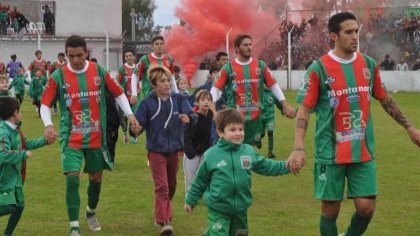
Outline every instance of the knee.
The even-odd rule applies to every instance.
[[[357,211],[358,214],[364,217],[369,217],[370,219],[373,215],[375,210],[375,205],[373,204],[368,204],[370,205],[366,205],[358,208]]]
[[[339,214],[341,203],[342,202],[336,201],[323,201],[322,204],[322,213],[325,217],[330,218],[337,218]]]

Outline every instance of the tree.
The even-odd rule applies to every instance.
[[[124,39],[131,40],[131,9],[134,8],[136,16],[136,25],[135,30],[136,40],[143,41],[150,41],[156,33],[156,29],[154,27],[153,13],[156,8],[155,1],[153,0],[122,0],[122,29],[124,33],[125,31]]]

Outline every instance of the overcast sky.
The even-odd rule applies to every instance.
[[[155,0],[156,5],[157,7],[155,11],[154,12],[154,24],[157,25],[167,26],[168,25],[178,24],[179,20],[174,16],[175,8],[179,3],[179,0]]]

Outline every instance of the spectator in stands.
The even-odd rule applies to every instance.
[[[53,35],[54,33],[54,27],[55,19],[54,15],[49,8],[48,5],[45,5],[44,8],[44,12],[45,10],[43,17],[43,21],[45,25],[45,32],[46,34]]]
[[[6,70],[7,70],[9,74],[9,78],[13,79],[15,78],[17,73],[17,70],[20,66],[20,68],[24,68],[21,62],[19,61],[17,61],[17,57],[14,53],[12,56],[11,54],[11,60],[7,65]]]
[[[420,59],[417,59],[415,63],[412,68],[412,70],[420,70]]]
[[[396,70],[399,71],[406,71],[408,70],[408,66],[404,59],[405,58],[401,58],[398,64],[397,65]]]
[[[381,61],[380,67],[384,70],[394,70],[395,66],[395,61],[391,59],[391,58],[388,53],[385,57],[385,59],[382,63]]]
[[[8,20],[9,16],[8,15],[7,8],[8,7],[4,6],[0,9],[0,18],[1,30],[1,34],[5,35],[7,34]]]
[[[20,33],[23,28],[25,28],[26,33],[28,33],[27,24],[29,24],[29,20],[20,12],[17,12],[16,14],[16,18],[19,24],[18,34],[19,33]]]

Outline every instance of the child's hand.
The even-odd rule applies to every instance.
[[[185,204],[184,203],[184,208],[187,212],[188,213],[192,213],[193,211],[193,207],[189,205]]]
[[[130,100],[130,104],[132,105],[136,105],[138,101],[137,96],[133,96],[135,95],[131,96]]]
[[[185,124],[188,124],[190,121],[189,117],[185,114],[180,114],[179,117],[178,117],[181,122]]]
[[[31,151],[26,151],[26,157],[29,158],[33,155],[32,154]]]

